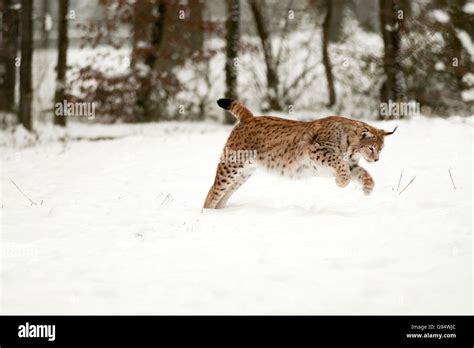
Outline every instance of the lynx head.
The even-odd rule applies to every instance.
[[[358,151],[364,158],[367,162],[375,162],[379,160],[380,153],[384,146],[384,137],[392,134],[396,131],[397,127],[392,131],[390,132],[366,125],[366,126],[361,127],[357,130],[357,134],[359,142]]]

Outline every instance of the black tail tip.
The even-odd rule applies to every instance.
[[[217,99],[217,104],[222,108],[226,110],[229,110],[231,105],[233,101],[233,99],[223,98],[218,100]]]

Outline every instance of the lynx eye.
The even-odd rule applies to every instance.
[[[361,139],[365,139],[370,138],[372,137],[371,133],[366,129],[365,128],[361,134]]]
[[[372,153],[375,153],[375,148],[373,147],[371,147],[369,148]]]

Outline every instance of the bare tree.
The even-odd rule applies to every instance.
[[[151,24],[151,30],[150,45],[152,48],[151,52],[145,56],[144,60],[145,64],[149,66],[153,74],[156,73],[158,59],[157,58],[163,42],[165,20],[167,13],[167,7],[165,1],[159,0],[154,5],[156,9],[156,15]],[[160,111],[156,112],[150,100],[153,86],[150,84],[146,84],[141,92],[139,92],[137,96],[137,106],[142,110],[143,117],[142,121],[149,122],[158,119],[161,115]],[[138,22],[135,30],[140,30],[138,27],[145,24]],[[146,6],[146,4],[140,4],[142,5]],[[159,62],[163,64],[165,62]]]
[[[58,29],[58,48],[56,89],[55,98],[55,103],[62,103],[65,98],[66,75],[67,69],[68,34],[68,22],[69,0],[61,0],[59,3],[59,20],[60,18]],[[65,115],[59,116],[54,117],[54,124],[59,125],[64,127],[66,124],[66,119]]]
[[[0,110],[13,111],[15,100],[16,71],[15,60],[17,57],[19,32],[18,23],[18,10],[14,7],[15,3],[11,0],[0,0],[0,7],[2,22],[0,37]]]
[[[237,92],[237,68],[235,61],[238,56],[239,36],[239,23],[240,17],[239,0],[227,0],[227,15],[228,15],[226,23],[226,58],[225,71],[226,87],[225,98],[238,99]],[[224,115],[224,123],[231,124],[235,122],[235,117],[226,112]]]
[[[266,98],[270,109],[278,111],[284,110],[278,97],[279,93],[278,92],[279,80],[277,72],[277,68],[273,57],[271,39],[269,35],[269,31],[267,27],[267,23],[263,13],[266,7],[266,2],[263,0],[258,1],[256,0],[249,0],[250,8],[254,18],[257,29],[257,31],[262,47],[265,61],[267,86],[266,91]]]
[[[33,95],[32,88],[32,66],[33,44],[33,0],[22,0],[21,3],[21,53],[20,78],[20,94],[19,119],[22,125],[28,130],[32,130],[32,117],[31,112]]]
[[[327,81],[329,101],[328,99],[328,106],[333,106],[336,101],[336,97],[334,84],[334,80],[332,70],[332,66],[328,50],[332,13],[332,2],[329,0],[325,0],[324,2],[326,10],[326,14],[322,26],[322,58],[325,69]]]

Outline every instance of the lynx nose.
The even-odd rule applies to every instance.
[[[374,161],[376,162],[380,159],[377,158],[375,158]]]

